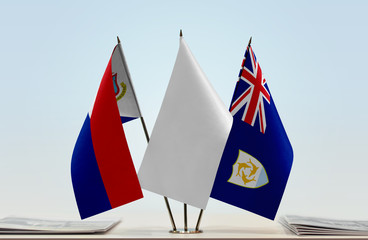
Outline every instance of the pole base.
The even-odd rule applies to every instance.
[[[178,234],[194,234],[203,233],[203,231],[201,230],[190,229],[186,230],[182,229],[178,229],[176,230],[170,230],[169,233]]]

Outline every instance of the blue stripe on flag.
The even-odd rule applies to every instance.
[[[91,135],[90,120],[88,114],[87,116],[81,130],[74,149],[71,164],[71,173],[74,192],[81,218],[83,219],[108,210],[111,209],[111,206],[102,180],[97,162],[95,157]]]
[[[138,117],[126,117],[120,116],[122,124],[123,124],[132,120],[136,119]]]
[[[254,70],[252,64],[251,56],[249,51],[247,51],[245,56],[244,67],[245,68],[249,69],[250,71],[250,72],[254,73]]]

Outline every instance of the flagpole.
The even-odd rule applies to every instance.
[[[199,231],[199,228],[202,216],[204,210],[202,209],[201,208],[200,212],[197,222],[196,226],[195,231]]]
[[[177,230],[173,216],[171,210],[168,199],[165,195],[164,197],[165,203],[169,214],[173,230],[173,231],[177,231]]]
[[[188,204],[184,203],[184,231],[187,232],[188,231],[187,216],[187,205]]]
[[[184,232],[187,232],[188,231],[187,222],[187,204],[184,203]],[[194,232],[197,233],[203,232],[199,230],[199,227],[201,220],[202,215],[204,210],[202,209],[201,208],[200,212]],[[182,29],[180,29],[180,33],[179,35],[181,39],[183,36]]]
[[[199,230],[199,227],[202,215],[204,210],[202,209],[201,208],[200,212],[195,229],[195,231],[190,231],[193,233],[200,233],[203,231]],[[184,203],[184,232],[188,232],[187,219],[187,205],[188,204]],[[180,33],[179,35],[181,39],[183,36],[182,29],[180,29]]]
[[[140,118],[143,128],[147,142],[148,144],[149,142],[149,136],[146,126],[145,122],[143,117],[140,117]]]
[[[187,218],[187,205],[188,204],[184,203],[184,232],[187,232],[188,231]],[[179,35],[181,39],[183,36],[182,29],[180,29],[180,32]]]
[[[172,226],[174,232],[175,231],[177,230],[175,223],[170,206],[168,199],[165,195],[164,197],[165,202],[169,215]],[[142,116],[140,117],[141,121],[144,131],[146,138],[148,144],[149,141],[149,136],[144,119]]]
[[[184,203],[184,232],[188,232],[187,216],[187,205],[188,204]],[[180,32],[179,35],[181,39],[183,36],[182,29],[180,29]]]
[[[145,135],[148,144],[149,142],[149,136],[145,122],[140,110],[137,98],[136,97],[136,96],[131,78],[129,71],[127,67],[126,61],[121,46],[119,37],[117,36],[118,45],[118,49],[120,53],[122,60],[124,66],[127,73],[127,76],[131,85],[132,91],[133,91],[133,95],[136,101],[138,108],[139,113],[141,117],[140,118]],[[173,231],[177,231],[175,223],[171,210],[168,200],[166,196],[164,196],[164,198],[166,205],[167,209],[169,213],[170,218],[173,230]]]

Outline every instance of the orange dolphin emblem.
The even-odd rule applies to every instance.
[[[252,179],[248,179],[246,175],[245,176],[244,172],[242,172],[242,176],[241,176],[244,183],[244,185],[245,185],[250,182],[252,181],[256,181],[255,178],[255,177],[254,175]]]
[[[246,163],[238,163],[238,174],[237,172],[236,176],[240,176],[240,170],[243,168],[248,168],[252,167],[250,166]]]
[[[259,168],[259,167],[256,166],[251,160],[250,158],[248,164],[249,162],[252,166],[252,169],[249,175],[249,177],[253,175],[255,175],[255,174]]]

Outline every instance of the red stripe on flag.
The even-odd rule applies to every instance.
[[[264,128],[263,121],[262,108],[260,103],[259,105],[259,111],[258,109],[259,113],[259,115],[260,119],[259,117],[260,123],[261,131],[264,135]]]
[[[241,102],[245,97],[247,97],[251,90],[251,88],[248,88],[246,92],[244,92],[241,96],[232,106],[230,110],[231,113]]]
[[[122,125],[113,87],[111,64],[111,57],[101,82],[94,105],[91,117],[91,128],[92,140],[96,158],[104,185],[112,208],[134,201],[143,197],[141,189],[135,169],[132,160]]]

